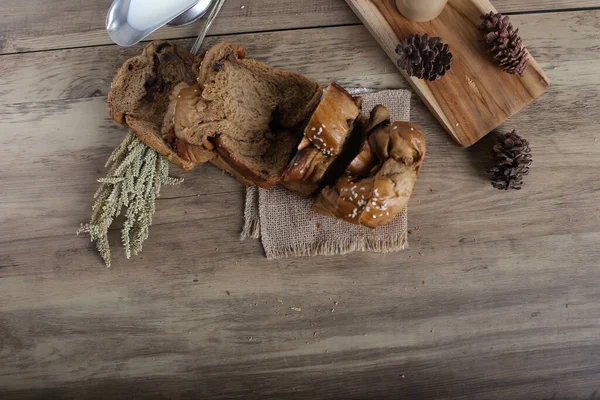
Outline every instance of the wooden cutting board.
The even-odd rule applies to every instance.
[[[476,27],[481,23],[480,15],[496,10],[488,0],[450,0],[440,16],[430,22],[417,22],[405,19],[397,9],[394,0],[346,0],[351,7],[395,64],[398,58],[395,51],[397,44],[408,35],[426,33],[430,36],[437,36],[448,44],[453,55],[452,69],[440,80],[431,82],[409,77],[401,68],[402,73],[447,132],[459,143],[464,146],[470,146],[495,128],[541,94],[549,85],[548,79],[539,65],[530,55],[530,64],[523,77],[510,75],[494,65]]]

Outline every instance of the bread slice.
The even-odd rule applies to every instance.
[[[338,217],[352,223],[374,228],[386,224],[405,208],[409,200],[426,152],[425,140],[417,126],[407,122],[391,122],[386,108],[378,105],[371,113],[370,123],[367,129],[367,136],[360,152],[346,170],[345,174],[334,185],[323,189],[313,204],[312,210],[325,215]]]
[[[286,188],[304,196],[309,196],[318,190],[325,176],[342,152],[348,152],[346,145],[351,135],[356,120],[360,113],[360,100],[354,98],[344,89],[335,83],[331,83],[327,88],[322,99],[317,107],[304,131],[304,136],[298,147],[298,152],[288,166],[282,178],[282,183]]]
[[[216,154],[219,159],[210,159],[217,165],[230,171],[246,184],[253,184],[267,188],[279,182],[285,168],[294,154],[302,133],[302,126],[317,106],[323,90],[319,84],[297,74],[276,69],[254,60],[246,59],[244,48],[227,43],[221,43],[208,50],[204,58],[199,72],[197,84],[181,89],[175,100],[173,130],[176,138],[186,143]]]
[[[176,143],[165,140],[160,132],[169,101],[169,95],[174,87],[181,82],[191,84],[195,82],[197,68],[193,68],[198,59],[188,52],[174,44],[166,41],[158,40],[151,42],[145,46],[141,54],[126,61],[118,71],[113,81],[108,96],[108,109],[111,116],[118,123],[129,126],[139,139],[174,163],[187,170],[191,169],[196,163],[193,157],[197,150],[184,143],[179,144],[179,154],[175,151]]]

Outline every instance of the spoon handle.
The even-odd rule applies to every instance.
[[[204,22],[200,32],[197,38],[192,47],[191,52],[193,54],[197,54],[201,47],[207,33],[225,1],[226,0],[216,0],[216,1],[208,17]]]

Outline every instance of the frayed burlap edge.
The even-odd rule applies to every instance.
[[[259,190],[257,186],[246,187],[246,197],[244,215],[244,226],[241,235],[241,240],[254,239],[260,239],[260,234],[259,201]]]
[[[273,248],[267,241],[261,240],[266,254],[267,259],[274,259],[301,256],[312,256],[321,255],[328,256],[345,254],[358,251],[366,251],[383,253],[400,251],[408,248],[408,233],[406,231],[379,238],[359,238],[331,239],[315,244],[305,244],[294,246],[288,246],[280,248]]]

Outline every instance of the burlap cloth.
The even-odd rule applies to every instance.
[[[311,211],[313,200],[300,197],[280,186],[269,189],[254,187],[247,187],[244,217],[245,221],[241,237],[245,239],[261,239],[267,258],[272,259],[294,256],[327,255],[344,254],[356,251],[390,252],[404,249],[407,245],[407,212],[406,208],[387,225],[374,229],[359,226],[331,217],[326,217]],[[410,92],[405,90],[391,90],[372,92],[362,89],[348,90],[354,94],[363,94],[363,113],[368,114],[375,105],[382,104],[388,108],[393,120],[408,121],[410,116]]]

